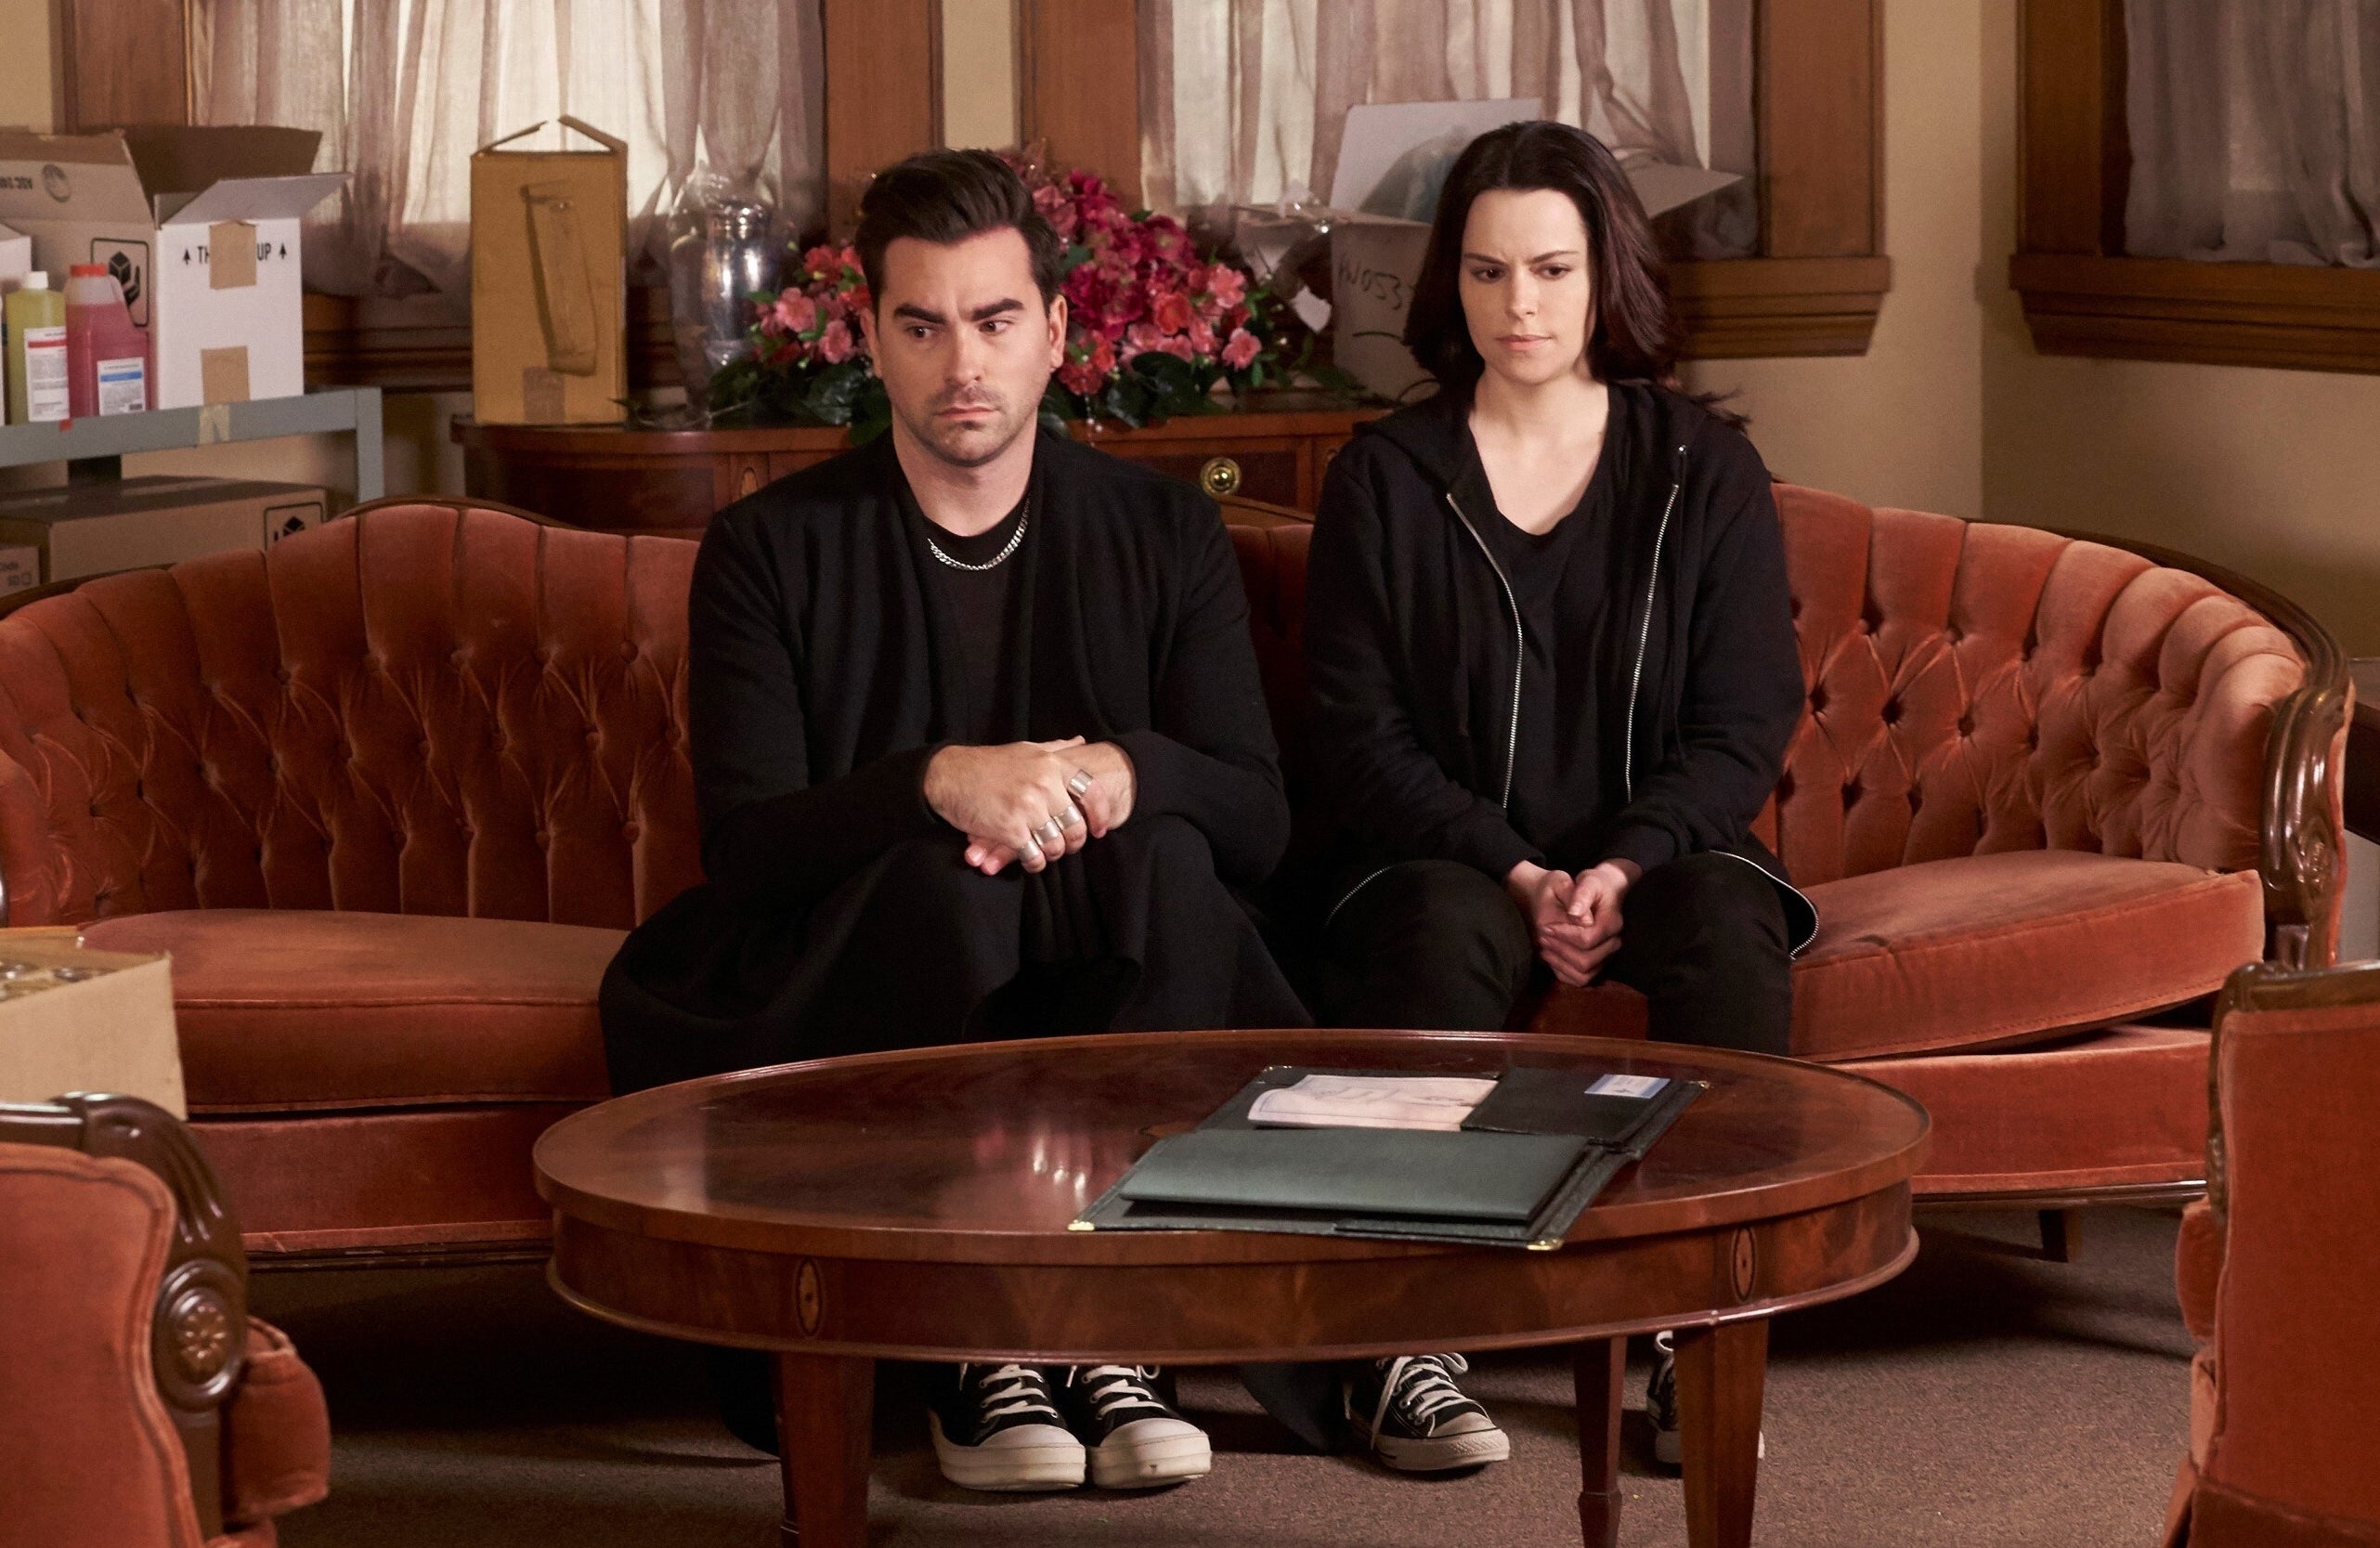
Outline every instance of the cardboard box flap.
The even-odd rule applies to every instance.
[[[290,177],[313,173],[321,137],[319,131],[278,126],[130,126],[119,131],[148,193],[199,192],[225,178]]]
[[[549,122],[556,123],[599,143],[608,153],[626,154],[626,143],[597,129],[572,115],[564,114],[552,121],[540,121],[527,127],[484,145],[476,154],[486,154],[533,134],[545,127]]]
[[[146,225],[151,220],[149,201],[139,175],[121,134],[51,136],[20,131],[0,131],[0,219],[19,226],[66,221]]]
[[[339,189],[347,178],[345,173],[292,176],[240,177],[218,180],[167,217],[163,224],[176,226],[210,225],[224,221],[252,221],[302,217]]]

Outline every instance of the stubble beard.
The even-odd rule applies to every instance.
[[[1007,452],[1034,422],[1010,413],[1006,400],[997,395],[980,392],[938,395],[920,417],[903,416],[912,436],[922,448],[951,467],[971,470],[986,465]],[[943,410],[962,403],[988,408],[994,415],[990,422],[978,427],[945,424],[939,417]]]

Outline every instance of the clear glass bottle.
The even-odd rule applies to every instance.
[[[673,335],[690,406],[707,408],[709,379],[721,368],[748,354],[755,295],[775,295],[781,282],[786,254],[774,210],[755,189],[738,188],[715,175],[699,174],[688,180],[673,216],[669,265]]]

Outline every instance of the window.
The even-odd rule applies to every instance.
[[[1150,202],[1186,210],[1330,196],[1346,111],[1358,103],[1523,98],[1541,103],[1543,115],[1590,129],[1626,162],[1717,168],[1747,179],[1689,206],[1671,232],[1673,252],[1706,258],[1750,256],[1757,249],[1751,11],[1745,0],[1486,0],[1391,7],[1305,0],[1139,0],[1140,41],[1149,94],[1140,104],[1143,191]]]
[[[1582,59],[1632,60],[1637,75],[1613,68],[1615,104],[1650,125],[1681,123],[1658,95],[1625,100],[1632,83],[1651,83],[1652,32],[1667,17],[1689,104],[1699,78],[1705,102],[1693,111],[1695,155],[1723,167],[1742,164],[1744,129],[1757,151],[1751,220],[1694,237],[1696,258],[1672,264],[1670,282],[1687,332],[1686,354],[1700,357],[1863,354],[1891,279],[1880,220],[1880,31],[1877,0],[1017,0],[1037,55],[1024,85],[1026,118],[1066,127],[1048,136],[1052,152],[1138,187],[1146,167],[1156,194],[1170,172],[1177,199],[1263,194],[1272,176],[1287,182],[1303,155],[1310,187],[1340,102],[1485,95],[1508,81],[1520,96],[1552,87],[1556,113],[1605,111],[1591,126],[1608,128],[1616,116],[1574,84],[1596,76]],[[1232,16],[1229,52],[1203,67],[1250,83],[1207,98],[1182,89],[1184,26],[1214,32],[1217,11]],[[1138,81],[1103,68],[1085,42],[1086,12],[1107,19],[1138,10],[1142,27]],[[1326,46],[1333,27],[1375,46],[1359,57]],[[1256,111],[1254,127],[1221,125],[1232,104]],[[1190,116],[1200,150],[1184,150],[1184,104],[1208,103]],[[1172,146],[1164,145],[1164,111],[1147,114],[1142,105],[1174,102]],[[1334,79],[1331,61],[1353,57],[1369,65]],[[1748,87],[1728,80],[1730,67],[1749,69]],[[1291,51],[1285,72],[1273,69],[1275,48]],[[1236,163],[1218,173],[1217,142]],[[1730,112],[1749,97],[1749,125]],[[1312,64],[1296,62],[1310,35]]]
[[[190,102],[194,123],[291,124],[322,131],[321,167],[351,174],[346,192],[322,209],[307,228],[307,288],[343,295],[459,294],[468,290],[469,155],[480,146],[546,120],[524,148],[571,144],[554,119],[571,114],[627,142],[631,251],[659,260],[671,202],[697,165],[760,186],[800,227],[816,219],[820,204],[821,69],[817,0],[712,0],[696,7],[654,0],[565,0],[532,6],[496,0],[200,0],[192,8]]]
[[[2360,371],[2380,371],[2380,19],[2352,0],[2314,0],[2282,7],[2261,0],[2208,0],[2189,6],[2126,4],[2122,0],[2027,0],[2023,10],[2021,241],[2010,271],[2037,348],[2047,353]]]

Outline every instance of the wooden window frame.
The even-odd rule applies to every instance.
[[[2129,175],[2124,0],[2026,0],[2020,17],[2020,233],[2009,270],[2037,350],[2043,354],[2360,372],[2380,371],[2380,271],[2304,266],[2207,262],[2124,255],[2124,218]]]
[[[1754,7],[1760,256],[1673,264],[1670,281],[1687,332],[1685,354],[1693,358],[1864,355],[1891,278],[1882,212],[1881,0],[1749,0]],[[831,216],[846,216],[870,169],[940,141],[940,0],[821,0],[826,78],[826,171]],[[1136,195],[1138,188],[1138,72],[1116,67],[1137,52],[1137,7],[1128,0],[1017,0],[1021,138],[1045,140],[1054,159],[1096,168]],[[190,122],[188,49],[156,48],[154,38],[188,38],[185,0],[56,0],[61,66],[60,126]],[[416,303],[309,295],[306,300],[308,381],[421,391],[468,388],[469,329]],[[631,386],[676,382],[665,300],[657,288],[637,287],[630,301]]]

